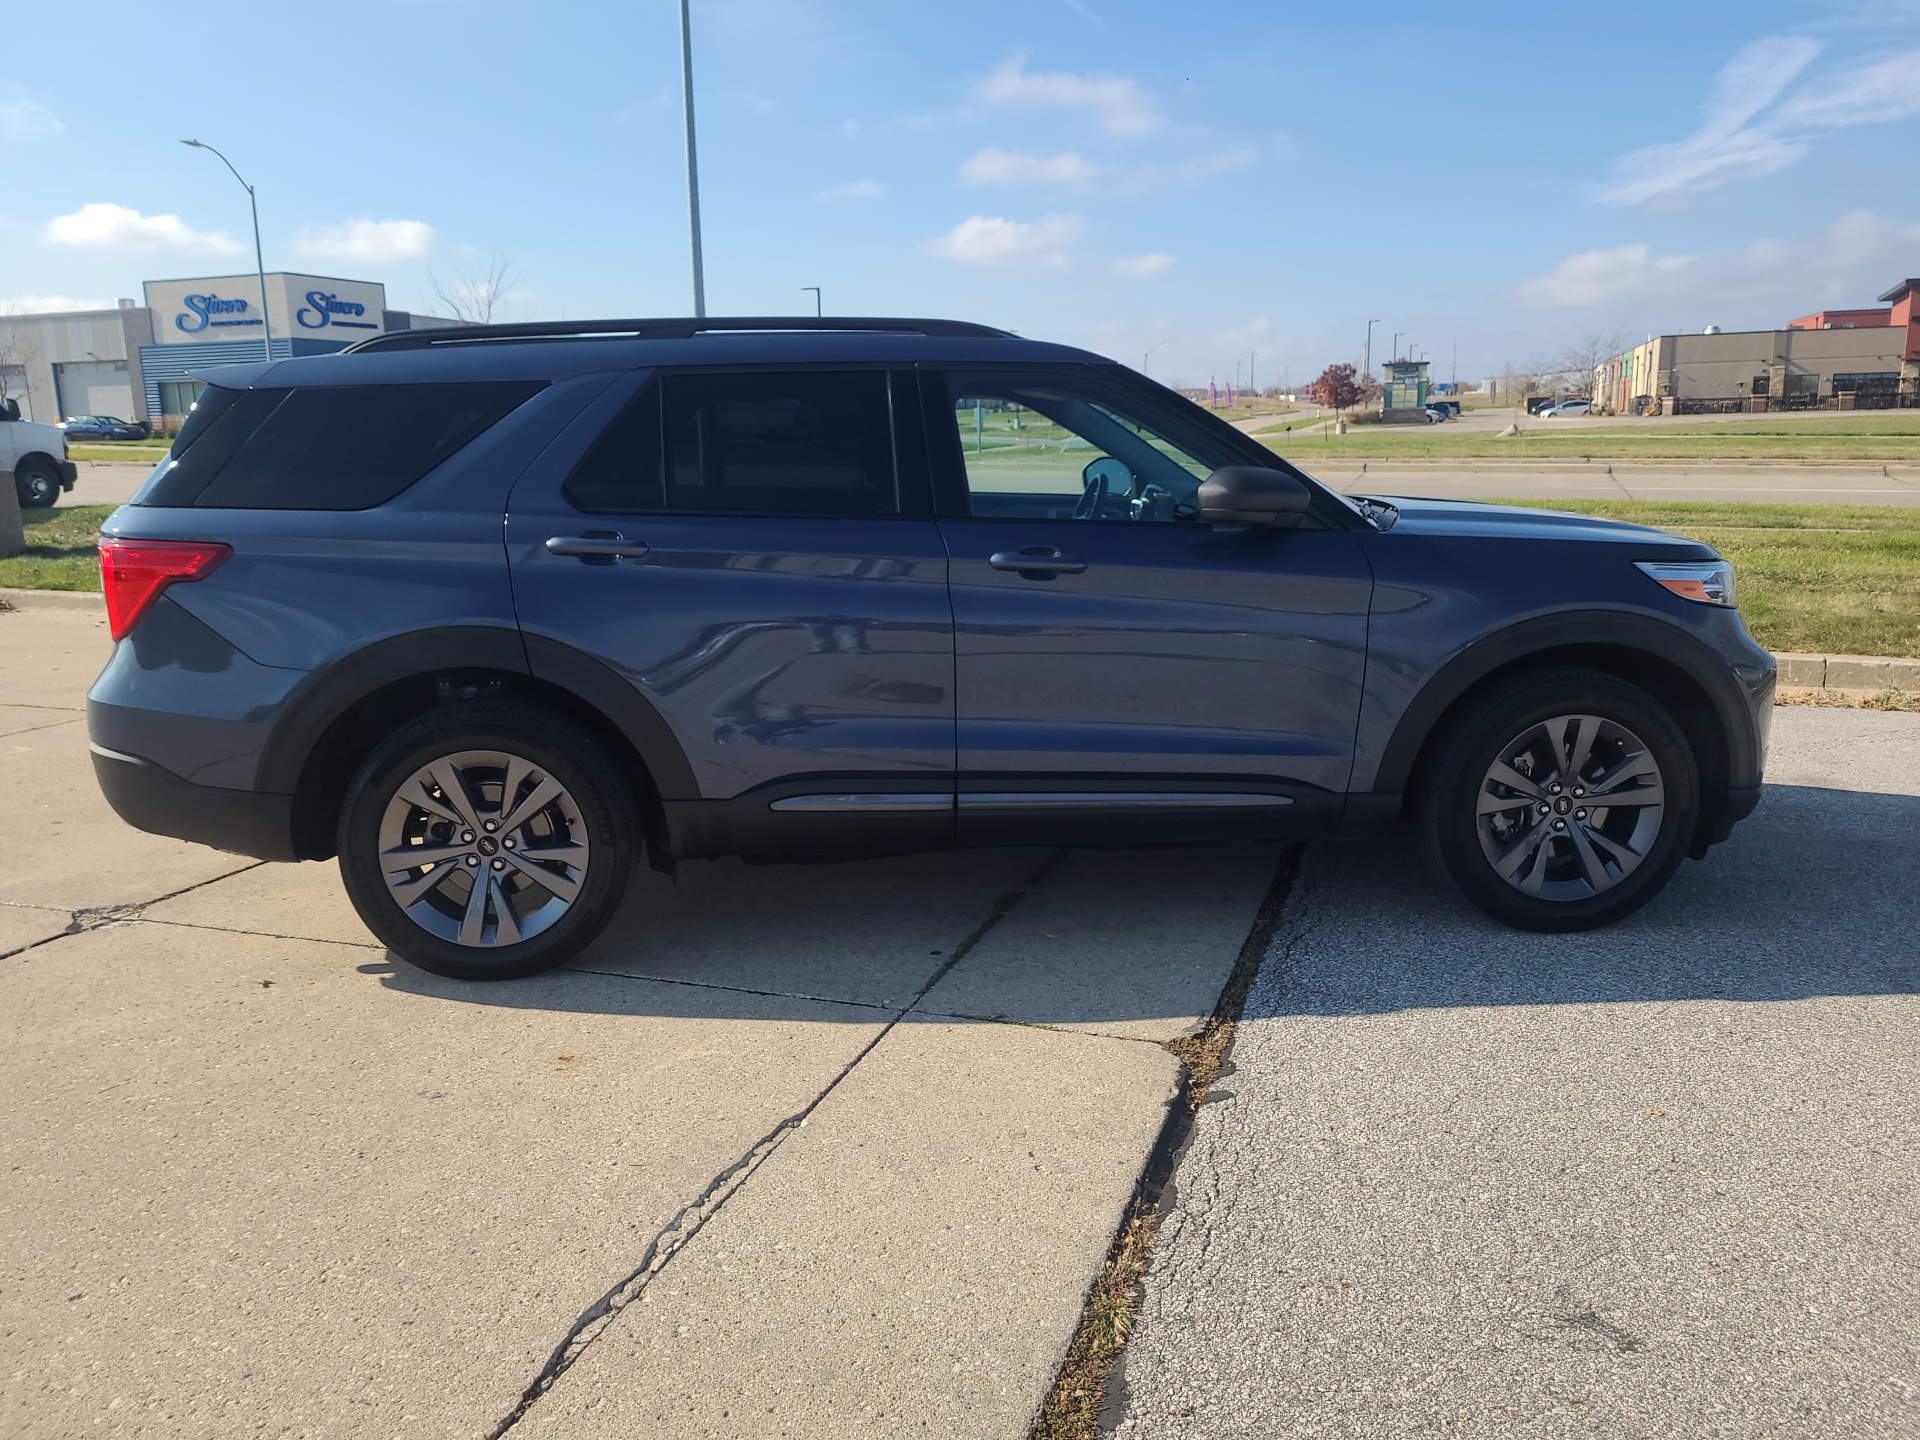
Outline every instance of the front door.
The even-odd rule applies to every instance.
[[[1170,836],[1169,818],[1202,833],[1318,834],[1336,821],[1351,767],[1364,668],[1370,571],[1352,533],[1311,519],[1300,529],[1218,529],[1199,519],[1195,492],[1213,467],[1246,461],[1245,452],[1179,407],[1086,366],[926,371],[927,412],[949,552],[955,621],[960,830],[964,839],[1034,833],[1034,820],[1076,818],[1097,839],[1105,821],[1131,819],[1151,835]]]
[[[895,389],[912,405],[913,377],[876,370],[759,370],[658,372],[611,394],[515,486],[506,527],[517,606],[536,674],[549,644],[584,653],[619,674],[668,725],[690,772],[665,799],[682,853],[833,848],[836,824],[848,850],[946,843],[951,837],[954,752],[951,621],[944,546],[931,515],[916,411],[907,412],[912,444],[895,443]]]

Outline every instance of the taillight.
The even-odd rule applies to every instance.
[[[111,636],[116,642],[128,633],[163,590],[172,583],[199,580],[214,570],[231,554],[231,547],[225,543],[130,539],[102,536],[99,543],[103,588]]]

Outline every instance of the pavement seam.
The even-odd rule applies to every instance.
[[[642,1296],[654,1277],[670,1263],[775,1152],[919,1004],[926,995],[1009,914],[1015,905],[1058,864],[1065,852],[1056,850],[1013,890],[1002,896],[987,917],[961,942],[878,1031],[804,1107],[781,1120],[734,1161],[713,1177],[700,1195],[675,1214],[649,1241],[637,1266],[582,1312],[512,1409],[487,1435],[486,1440],[501,1440],[613,1324],[621,1313]]]
[[[142,915],[120,917],[128,922],[199,930],[307,943],[339,945],[355,948],[385,951],[386,947],[379,942],[370,940],[364,941],[343,940],[336,937],[321,937],[264,931],[241,927],[220,926],[202,922],[192,922],[155,918]]]
[[[79,723],[86,717],[78,715],[71,715],[66,718],[28,727],[18,730],[0,732],[0,738],[9,738],[36,733],[49,729]]]
[[[1197,1114],[1215,1082],[1231,1072],[1230,1054],[1237,1026],[1250,993],[1278,938],[1300,870],[1303,847],[1296,844],[1285,851],[1210,1017],[1198,1034],[1158,1044],[1180,1062],[1179,1083],[1103,1263],[1083,1302],[1081,1314],[1054,1381],[1032,1421],[1028,1440],[1090,1440],[1110,1433],[1125,1410],[1124,1362],[1126,1345],[1142,1299],[1144,1280],[1157,1230],[1171,1207],[1174,1177],[1190,1143]]]
[[[102,928],[118,922],[140,919],[144,909],[256,868],[267,862],[256,861],[230,871],[153,898],[118,906],[88,907],[68,911],[69,927],[61,933],[0,953],[0,960],[11,958],[71,936]],[[59,910],[58,906],[27,907]]]

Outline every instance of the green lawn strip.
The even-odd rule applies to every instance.
[[[1920,507],[1699,503],[1509,500],[1502,503],[1612,518],[1672,531],[1706,543],[1735,564],[1740,610],[1757,641],[1775,652],[1834,653],[1920,658]]]
[[[132,442],[120,443],[75,443],[70,445],[68,458],[76,461],[97,462],[131,462],[151,465],[158,462],[168,451],[171,442],[149,443]]]
[[[27,548],[22,555],[0,558],[0,588],[82,591],[98,592],[101,588],[97,547],[99,527],[117,507],[102,505],[34,509],[22,512]]]
[[[1448,459],[1741,460],[1855,460],[1920,462],[1920,414],[1889,412],[1883,416],[1797,421],[1791,419],[1713,424],[1675,422],[1670,426],[1554,431],[1550,421],[1522,420],[1520,435],[1503,439],[1495,432],[1429,427],[1352,426],[1346,436],[1323,430],[1312,436],[1312,449],[1292,452],[1301,442],[1265,429],[1256,436],[1266,445],[1304,463],[1341,455],[1362,459]]]

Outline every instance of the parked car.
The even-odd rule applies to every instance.
[[[8,399],[0,403],[0,472],[11,471],[21,508],[52,507],[63,490],[71,490],[77,478],[77,467],[69,460],[64,433],[54,425],[22,420],[17,400]]]
[[[114,417],[85,415],[72,417],[61,423],[60,428],[70,440],[131,440],[148,438],[148,430],[144,424]]]
[[[132,825],[271,860],[337,859],[348,894],[374,935],[420,967],[471,980],[525,975],[575,956],[612,917],[637,862],[668,870],[693,859],[815,860],[957,846],[1162,844],[1377,834],[1407,823],[1433,866],[1490,915],[1527,930],[1585,930],[1633,912],[1757,803],[1776,669],[1740,623],[1729,565],[1700,542],[1617,522],[1488,504],[1344,496],[1193,404],[1103,357],[955,321],[710,319],[498,326],[377,336],[344,353],[214,371],[165,462],[103,528],[101,569],[115,651],[88,698],[94,768],[109,802]]]
[[[1423,409],[1429,423],[1442,423],[1450,418],[1450,413],[1443,407],[1430,404]]]
[[[1541,418],[1567,418],[1591,414],[1593,410],[1592,402],[1585,400],[1564,400],[1540,411]]]

